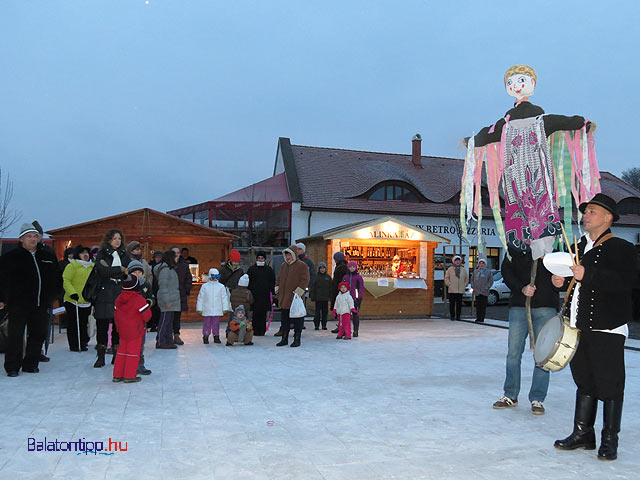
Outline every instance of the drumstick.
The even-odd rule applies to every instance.
[[[576,264],[578,264],[580,263],[578,251],[577,244],[577,239],[575,233],[574,235],[574,247],[576,259]]]
[[[568,249],[570,254],[572,254],[572,256],[573,264],[576,265],[576,260],[574,256],[573,258],[573,252],[571,248],[571,243],[570,243],[563,224],[561,223],[560,223],[564,237]]]

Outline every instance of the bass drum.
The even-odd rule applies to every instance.
[[[566,367],[573,357],[578,346],[580,329],[572,328],[568,318],[561,315],[556,315],[548,320],[541,330],[535,343],[534,358],[536,365],[547,371],[559,371]]]

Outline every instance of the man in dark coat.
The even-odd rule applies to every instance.
[[[254,301],[252,309],[253,311],[253,323],[254,335],[261,336],[265,335],[266,331],[266,319],[267,313],[271,310],[272,300],[272,296],[275,285],[275,277],[273,269],[266,263],[266,253],[259,250],[256,254],[256,263],[248,269],[249,283],[249,289],[253,295]]]
[[[594,450],[596,445],[594,426],[597,410],[598,400],[603,401],[603,426],[598,458],[602,460],[613,460],[617,458],[618,434],[620,430],[625,382],[624,345],[628,332],[628,323],[632,318],[631,292],[636,279],[638,267],[635,249],[632,244],[611,234],[610,226],[619,219],[616,209],[616,201],[603,194],[597,194],[592,200],[578,206],[583,215],[584,229],[587,233],[578,244],[579,264],[571,267],[575,281],[554,275],[551,280],[556,287],[569,288],[563,314],[569,317],[571,325],[580,329],[580,340],[570,365],[573,378],[577,388],[573,431],[569,437],[555,442],[554,447],[567,451],[579,448]]]
[[[335,300],[339,292],[339,285],[341,282],[343,277],[348,273],[347,262],[344,253],[340,252],[336,252],[333,257],[336,264],[333,275],[333,281],[331,297],[331,306],[329,311],[334,311],[334,306]],[[330,332],[334,333],[338,333],[338,325],[336,328]]]
[[[26,223],[22,225],[19,237],[20,246],[0,257],[0,310],[7,305],[9,315],[8,334],[8,341],[4,365],[8,376],[14,377],[18,376],[20,369],[24,372],[37,373],[41,353],[40,349],[47,335],[48,329],[48,314],[47,310],[62,291],[62,277],[58,261],[53,251],[41,243],[41,235],[33,224]],[[23,339],[26,326],[28,332],[26,353],[23,359]]]
[[[184,345],[184,341],[180,338],[181,314],[188,311],[188,299],[192,286],[192,277],[189,265],[185,259],[181,255],[181,250],[175,245],[172,249],[176,256],[176,272],[178,276],[181,306],[181,311],[174,312],[173,323],[174,343],[177,345]]]

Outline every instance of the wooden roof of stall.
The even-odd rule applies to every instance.
[[[144,208],[73,225],[45,231],[53,238],[68,238],[79,237],[95,239],[95,245],[99,243],[107,230],[114,228],[122,231],[127,241],[134,240],[153,239],[157,241],[197,244],[222,243],[231,243],[235,237],[234,235],[189,221],[148,208]]]

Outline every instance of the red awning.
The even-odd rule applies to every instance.
[[[290,202],[290,198],[286,181],[285,174],[281,173],[236,191],[214,199],[212,202],[267,202],[271,203],[284,202]]]

